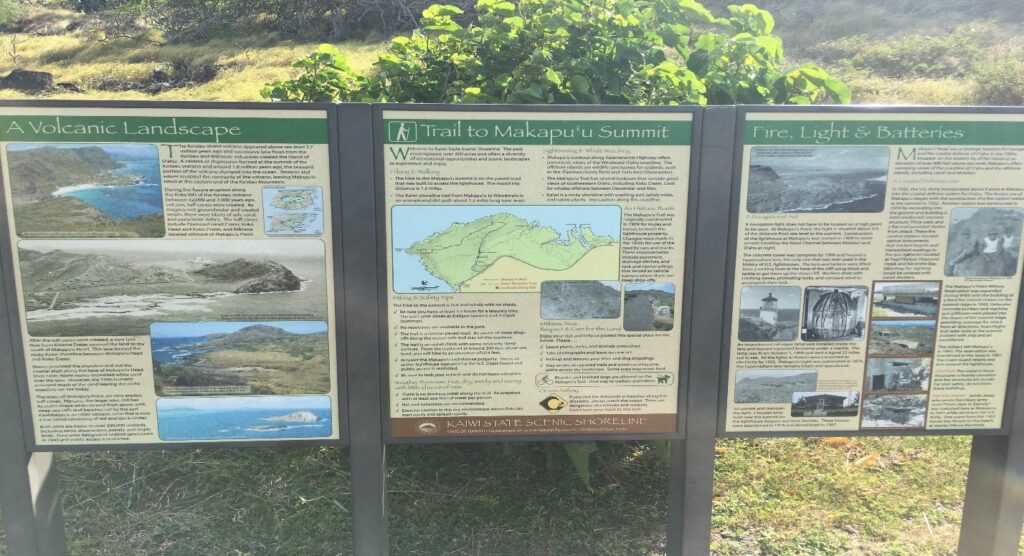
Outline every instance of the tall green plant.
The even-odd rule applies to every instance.
[[[728,7],[729,17],[716,17],[696,0],[520,0],[518,4],[503,0],[478,0],[476,22],[465,26],[457,21],[463,10],[450,5],[434,5],[424,11],[420,28],[408,36],[397,36],[367,75],[352,73],[337,50],[326,44],[310,57],[296,63],[304,72],[296,79],[268,84],[261,93],[268,99],[283,101],[311,100],[468,103],[696,104],[769,103],[805,104],[824,98],[843,103],[850,102],[850,91],[842,82],[815,65],[783,66],[783,41],[773,33],[774,21],[771,14],[750,4]]]

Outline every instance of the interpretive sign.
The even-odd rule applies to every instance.
[[[335,324],[329,133],[332,120],[327,110],[190,108],[68,107],[30,105],[0,107],[0,160],[3,172],[3,227],[9,298],[20,310],[11,315],[13,329],[20,332],[21,356],[35,444],[45,446],[218,442],[339,438],[336,328]]]
[[[691,111],[511,111],[394,109],[382,110],[383,233],[386,240],[386,291],[391,437],[401,438],[598,434],[673,434],[677,431],[684,264],[693,116]]]
[[[747,111],[743,123],[735,249],[725,427],[726,432],[803,431],[957,431],[1002,428],[1021,283],[1021,235],[1024,222],[1024,115],[952,112],[879,112]]]

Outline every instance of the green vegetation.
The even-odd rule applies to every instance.
[[[727,6],[728,17],[716,17],[696,0],[521,0],[517,3],[501,0],[479,0],[476,4],[477,23],[462,25],[455,19],[465,13],[456,6],[437,4],[424,11],[420,27],[409,36],[396,37],[368,75],[352,70],[336,48],[327,44],[294,65],[303,71],[299,78],[267,84],[262,94],[269,99],[304,102],[337,100],[352,101],[473,103],[652,104],[810,103],[825,96],[835,102],[850,102],[850,92],[842,82],[814,64],[783,67],[783,41],[772,33],[775,23],[771,14],[750,4]]]
[[[350,477],[347,451],[330,448],[255,449],[61,453],[61,472],[72,554],[351,554]],[[389,451],[389,513],[393,553],[415,555],[462,554],[569,554],[650,555],[663,553],[667,474],[662,454],[649,443],[596,443],[600,471],[588,491],[568,467],[565,455],[537,443],[513,444],[393,446]],[[954,554],[969,443],[966,437],[935,438],[731,440],[721,442],[717,455],[713,547],[718,555],[921,554]]]
[[[210,450],[60,453],[59,457],[72,554],[351,554],[350,478],[347,451],[328,448],[280,449],[224,449]],[[566,454],[537,443],[522,444],[398,446],[389,448],[389,502],[393,551],[397,554],[658,554],[663,552],[667,473],[660,443],[597,443],[591,493],[569,467]],[[716,470],[712,547],[719,555],[954,554],[970,443],[966,437],[910,438],[720,440]],[[773,12],[790,61],[820,63],[851,86],[854,102],[1024,104],[1024,10],[1007,0],[767,0],[756,4]],[[0,74],[20,66],[54,73],[56,79],[86,88],[85,94],[60,92],[46,98],[228,100],[256,100],[263,83],[297,77],[291,61],[317,48],[319,40],[283,38],[276,33],[217,33],[215,38],[168,43],[165,32],[151,29],[129,38],[115,38],[87,25],[65,32],[66,25],[87,21],[80,13],[30,6],[20,30],[0,34]],[[96,86],[105,79],[141,80],[174,64],[219,66],[221,74],[208,83],[156,93],[101,91]],[[366,74],[389,45],[373,40],[337,44],[353,73]],[[725,0],[707,1],[714,13],[724,13]],[[1,98],[24,98],[24,93],[0,91]]]

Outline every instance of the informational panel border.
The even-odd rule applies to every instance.
[[[693,263],[695,244],[697,197],[697,176],[699,168],[702,109],[696,106],[666,107],[552,105],[500,105],[374,104],[373,109],[375,168],[375,189],[377,213],[378,277],[378,302],[380,317],[380,369],[382,400],[382,419],[387,442],[397,444],[484,442],[614,440],[651,439],[682,439],[684,429],[685,404],[690,346],[694,275]],[[692,118],[690,153],[689,183],[684,264],[682,314],[679,321],[682,328],[678,377],[676,427],[676,433],[632,434],[576,434],[500,435],[395,437],[391,434],[390,417],[390,371],[388,306],[387,241],[385,210],[384,140],[383,115],[385,111],[450,112],[536,113],[540,114],[561,113],[615,114],[630,113],[689,113]]]
[[[748,115],[762,113],[782,114],[787,113],[803,117],[812,114],[821,114],[825,120],[829,114],[861,115],[866,118],[877,116],[881,119],[894,114],[974,115],[1024,114],[1024,109],[1005,107],[895,106],[738,106],[734,142],[729,228],[722,231],[728,235],[727,273],[725,278],[726,294],[723,306],[724,315],[722,334],[719,390],[718,436],[724,438],[765,437],[883,436],[994,435],[1008,434],[1013,415],[1024,345],[1024,330],[1021,325],[1024,320],[1024,281],[1020,287],[1013,331],[1005,396],[1000,428],[978,429],[873,428],[856,430],[840,429],[824,431],[795,430],[775,431],[726,431],[731,371],[732,332],[739,224],[739,217],[745,146],[745,127]]]
[[[61,108],[106,109],[232,110],[263,111],[301,110],[322,113],[327,131],[331,200],[330,215],[334,222],[333,253],[335,327],[337,371],[335,377],[337,396],[333,416],[337,424],[339,438],[265,440],[187,441],[175,441],[151,443],[119,443],[50,445],[36,443],[31,413],[26,360],[18,304],[12,302],[9,314],[13,345],[18,346],[14,353],[26,444],[32,452],[55,451],[178,449],[238,447],[305,446],[347,445],[349,437],[350,418],[348,407],[347,355],[344,328],[343,264],[341,235],[343,231],[340,208],[341,171],[339,167],[338,112],[334,105],[321,103],[302,104],[298,103],[279,104],[248,102],[105,101],[46,100],[19,100],[15,101],[0,101],[0,108],[37,108],[46,109]],[[0,257],[3,263],[2,285],[9,301],[18,299],[16,288],[5,197],[0,194]]]

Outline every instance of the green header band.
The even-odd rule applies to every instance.
[[[39,115],[35,116],[0,116],[0,142],[134,142],[177,143],[247,143],[270,144],[328,144],[328,120],[324,118],[260,118],[170,117],[62,116]]]
[[[467,145],[614,145],[672,146],[691,145],[691,122],[672,120],[631,120],[627,118],[622,120],[496,120],[460,119],[441,120],[437,119],[389,119],[384,121],[384,144]]]
[[[836,120],[747,120],[745,127],[745,144],[750,145],[1024,145],[1024,122],[990,121],[935,121],[893,120],[886,121]]]

